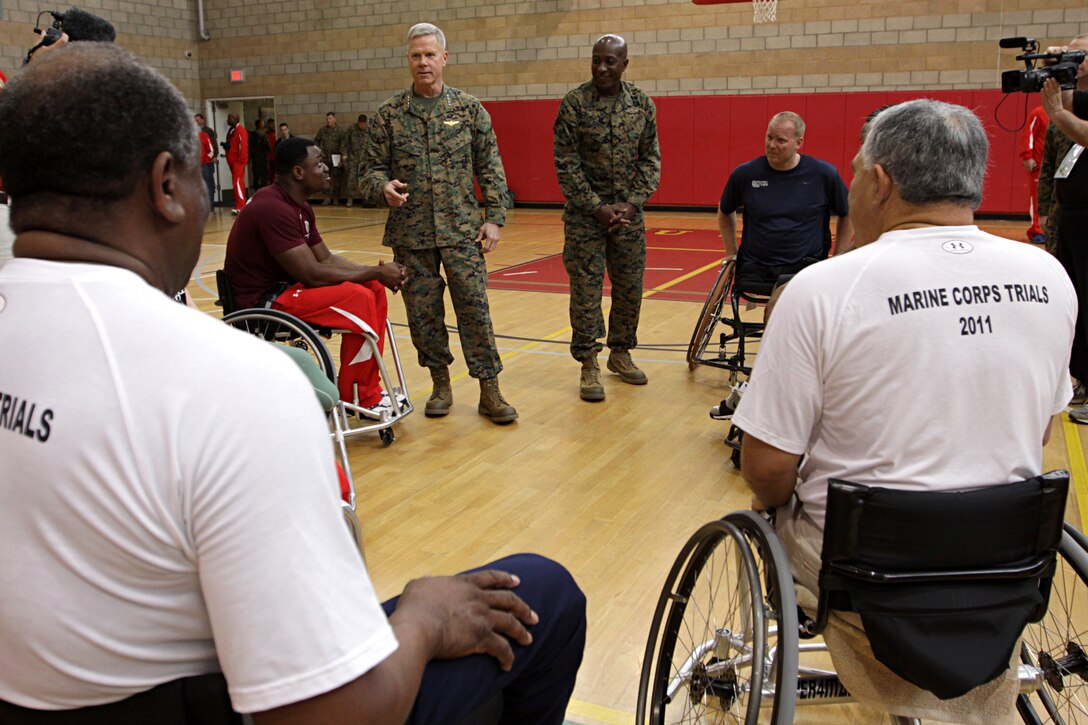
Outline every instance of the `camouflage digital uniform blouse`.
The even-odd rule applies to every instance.
[[[554,151],[557,176],[566,199],[564,219],[573,214],[591,215],[605,203],[627,202],[641,209],[657,188],[660,178],[661,164],[654,105],[650,98],[633,84],[623,80],[621,91],[614,104],[600,97],[591,80],[568,93],[562,101],[554,127]]]
[[[366,158],[359,185],[363,198],[387,207],[383,189],[390,180],[396,179],[407,184],[408,199],[401,207],[390,208],[383,243],[387,246],[420,249],[473,244],[484,220],[502,226],[505,222],[506,180],[489,114],[475,97],[446,85],[437,104],[429,115],[414,99],[411,87],[384,102],[370,122]],[[484,214],[481,218],[474,186],[474,178],[479,185],[484,201]]]

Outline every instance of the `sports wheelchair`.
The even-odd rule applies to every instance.
[[[738,511],[703,526],[685,543],[668,576],[654,614],[640,678],[636,723],[793,723],[796,707],[854,701],[836,673],[827,667],[827,645],[811,640],[825,629],[831,610],[859,613],[877,659],[897,675],[943,698],[958,696],[1006,671],[1017,647],[1018,713],[1025,723],[1088,723],[1088,657],[1082,648],[1088,635],[1088,539],[1063,521],[1069,473],[1059,471],[1024,481],[968,491],[921,492],[884,489],[837,481],[829,483],[827,519],[821,561],[819,603],[814,620],[798,607],[789,559],[769,520],[753,511]],[[892,715],[893,723],[917,721]]]
[[[237,328],[271,342],[297,348],[309,353],[318,367],[335,386],[337,379],[336,365],[324,340],[332,341],[334,335],[340,335],[351,331],[312,325],[294,316],[267,306],[238,310],[235,305],[230,281],[225,270],[216,270],[216,281],[219,298],[216,303],[223,308],[223,321]],[[361,407],[353,402],[337,401],[330,415],[333,425],[333,436],[341,450],[346,467],[345,437],[377,430],[383,444],[389,446],[396,438],[391,426],[414,410],[407,388],[394,333],[390,322],[386,322],[386,340],[391,350],[397,377],[395,383],[390,376],[378,346],[378,335],[362,321],[357,320],[363,331],[364,345],[368,347],[377,365],[382,385],[388,397],[388,405],[384,404],[377,409]]]
[[[735,257],[724,259],[699,316],[690,341],[686,358],[690,370],[694,370],[698,364],[729,370],[727,397],[711,409],[711,418],[718,420],[729,420],[744,392],[751,369],[749,358],[750,343],[761,339],[765,328],[765,320],[745,320],[741,314],[741,307],[766,306],[776,288],[786,281],[764,283],[748,281],[741,285],[736,284],[737,261]],[[731,448],[731,461],[736,469],[740,470],[740,448],[744,433],[732,424],[723,442]],[[720,323],[725,329],[718,333],[716,350],[708,352],[715,331]],[[729,314],[723,315],[727,300],[729,304]]]
[[[703,306],[689,343],[686,360],[691,371],[698,365],[705,365],[730,371],[730,382],[734,384],[739,374],[750,375],[751,367],[747,360],[746,342],[761,339],[764,329],[764,321],[745,321],[741,315],[741,305],[766,305],[774,288],[774,283],[749,283],[740,288],[735,284],[737,265],[735,257],[723,260],[719,272]],[[708,351],[715,331],[720,322],[726,329],[719,333],[716,350]],[[722,316],[727,300],[729,304],[729,316]]]

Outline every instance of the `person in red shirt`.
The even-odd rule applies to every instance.
[[[329,190],[330,174],[319,149],[311,139],[292,137],[278,142],[274,183],[257,191],[242,211],[229,236],[224,264],[238,308],[254,307],[273,294],[272,307],[291,314],[309,323],[362,332],[359,319],[377,333],[380,350],[384,347],[387,310],[385,287],[397,292],[407,277],[406,269],[397,263],[362,266],[330,252],[317,229],[314,212],[307,200],[309,196]],[[378,368],[361,334],[345,334],[340,349],[339,392],[343,401],[370,408],[383,403]]]
[[[201,152],[201,168],[203,179],[209,195],[210,208],[214,209],[215,197],[215,165],[216,151],[210,135],[203,128],[203,116],[198,115],[193,117],[198,129],[198,134]]]
[[[1029,113],[1021,134],[1020,156],[1025,170],[1029,177],[1029,212],[1031,225],[1027,232],[1028,240],[1036,244],[1043,244],[1046,239],[1040,226],[1037,211],[1038,205],[1037,194],[1039,175],[1042,162],[1045,134],[1049,119],[1042,106],[1038,106]]]
[[[228,115],[227,121],[229,128],[227,135],[227,161],[231,171],[235,202],[235,207],[232,211],[233,215],[238,215],[246,203],[245,169],[249,160],[248,135],[246,131],[239,123],[239,116],[233,113]]]

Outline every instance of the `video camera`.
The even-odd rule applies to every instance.
[[[1076,86],[1079,66],[1085,59],[1085,51],[1081,50],[1058,53],[1038,53],[1039,44],[1035,39],[1020,37],[999,39],[999,47],[1004,48],[1018,48],[1027,52],[1016,56],[1016,60],[1025,62],[1025,69],[1002,72],[1002,89],[1003,93],[1023,92],[1028,93],[1040,91],[1046,79],[1053,77],[1063,90],[1073,90]],[[1050,61],[1037,68],[1035,61]]]
[[[116,39],[116,31],[109,21],[74,6],[64,13],[46,10],[39,13],[34,32],[42,36],[42,40],[28,51],[24,64],[28,63],[32,54],[41,47],[51,45],[61,38],[62,33],[67,33],[70,41],[89,41],[112,42]],[[42,18],[45,14],[53,17],[53,24],[49,27],[42,29]]]

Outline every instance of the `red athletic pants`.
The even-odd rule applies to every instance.
[[[1033,172],[1028,172],[1029,180],[1028,189],[1029,187],[1029,212],[1031,221],[1031,225],[1027,232],[1029,240],[1034,236],[1043,234],[1043,230],[1040,228],[1037,210],[1038,206],[1037,192],[1040,172],[1037,170]]]
[[[240,210],[244,207],[247,199],[246,195],[245,176],[246,164],[228,164],[231,171],[232,181],[235,200],[235,209]]]
[[[363,330],[352,317],[357,317],[371,327],[378,339],[379,350],[383,352],[386,329],[387,301],[384,285],[374,280],[360,284],[347,282],[338,285],[309,288],[297,284],[288,289],[273,302],[273,308],[284,311],[312,324],[359,332]],[[380,402],[382,393],[378,368],[369,347],[365,347],[362,334],[345,333],[341,342],[338,387],[341,399],[348,402],[355,402],[354,387],[358,385],[358,406],[369,407]]]

